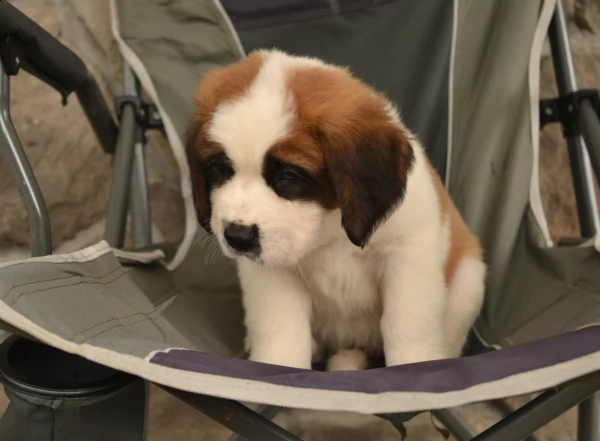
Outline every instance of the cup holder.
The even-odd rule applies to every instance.
[[[107,395],[123,388],[133,381],[136,377],[95,363],[76,355],[67,353],[43,344],[13,335],[4,341],[0,346],[0,381],[5,387],[25,394],[54,399],[80,399]]]

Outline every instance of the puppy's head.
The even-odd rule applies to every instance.
[[[196,113],[190,128],[187,146],[196,209],[200,224],[216,236],[225,254],[231,257],[244,256],[268,266],[291,266],[327,240],[332,233],[325,228],[326,219],[341,213],[341,223],[349,240],[358,247],[364,247],[377,228],[403,199],[414,156],[409,140],[392,105],[382,96],[352,76],[347,70],[325,64],[317,60],[291,56],[275,51],[260,51],[233,65],[213,71],[205,76],[196,93]]]

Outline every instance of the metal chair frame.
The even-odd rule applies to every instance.
[[[92,75],[75,92],[105,150],[115,154],[114,169],[106,224],[105,239],[114,247],[121,248],[124,242],[128,212],[131,217],[132,236],[135,247],[144,248],[152,245],[151,223],[146,176],[144,147],[146,130],[160,126],[156,120],[154,125],[146,124],[148,107],[141,106],[139,83],[130,68],[124,64],[124,93],[126,98],[118,101],[118,126],[109,124],[113,119]],[[600,410],[600,371],[545,392],[480,434],[476,434],[453,409],[434,410],[434,414],[459,441],[516,441],[524,438],[574,406],[579,406],[578,441],[598,441],[598,421]],[[566,110],[571,114],[570,123],[555,115],[550,121],[562,121],[567,139],[582,237],[593,237],[600,229],[599,215],[594,192],[594,175],[600,177],[600,118],[592,101],[583,99],[577,107]],[[32,241],[31,256],[51,255],[52,249],[49,218],[43,197],[12,122],[10,112],[10,74],[4,57],[0,65],[0,149],[16,182],[29,217]],[[294,440],[300,439],[270,421],[278,410],[269,406],[261,406],[255,411],[237,402],[163,387],[170,393],[237,433],[230,440],[246,439],[259,441]],[[563,7],[559,1],[549,29],[549,34],[560,99],[574,98],[578,91]],[[379,415],[403,432],[403,424],[419,412],[407,414]],[[108,123],[103,125],[91,120],[93,115]],[[552,113],[546,101],[541,111]],[[110,145],[114,139],[116,146]]]

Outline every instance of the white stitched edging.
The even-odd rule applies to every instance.
[[[101,242],[74,252],[66,254],[50,255],[17,260],[0,264],[0,269],[1,269],[16,265],[32,263],[82,263],[94,260],[103,255],[112,251],[110,245],[105,241],[101,241]]]
[[[530,98],[530,113],[531,131],[533,151],[533,167],[531,176],[529,196],[530,204],[534,217],[541,230],[546,242],[547,247],[553,246],[548,226],[543,207],[542,202],[539,184],[539,147],[540,133],[539,126],[539,99],[540,77],[540,64],[542,48],[553,13],[556,6],[556,0],[544,0],[544,4],[540,14],[539,21],[534,36],[529,62],[529,75],[528,75]]]
[[[150,75],[143,63],[121,37],[119,27],[119,23],[116,4],[116,0],[110,0],[111,29],[121,51],[122,56],[132,69],[155,104],[161,116],[167,137],[177,163],[180,173],[180,185],[182,197],[184,202],[185,220],[185,229],[184,236],[172,260],[165,266],[170,270],[174,270],[183,260],[187,254],[193,242],[198,226],[192,198],[192,193],[189,170],[183,144],[170,117],[165,111]]]
[[[110,0],[111,29],[121,51],[122,56],[135,73],[144,88],[150,96],[160,113],[168,140],[176,160],[180,173],[180,185],[182,197],[184,202],[185,218],[185,229],[184,236],[173,258],[166,266],[168,270],[175,270],[182,262],[188,253],[198,229],[198,224],[193,201],[189,168],[183,144],[171,119],[163,107],[156,89],[150,75],[142,61],[121,36],[116,4],[116,0]],[[236,48],[241,56],[245,56],[239,37],[222,6],[218,0],[213,0],[213,4],[223,20],[227,29],[231,34]]]
[[[73,263],[83,263],[91,261],[111,252],[118,258],[126,259],[137,262],[147,264],[163,259],[165,255],[163,251],[159,249],[144,252],[128,251],[112,248],[107,242],[103,240],[91,246],[69,253],[43,256],[11,261],[0,264],[0,269],[7,268],[16,265],[35,263],[50,263],[54,264]]]
[[[120,249],[112,248],[112,250],[116,257],[133,261],[141,263],[148,264],[165,258],[165,255],[163,251],[159,249],[154,250],[145,252],[129,251],[125,251]]]
[[[448,408],[476,402],[505,398],[544,390],[596,371],[600,368],[600,351],[576,359],[528,372],[514,375],[503,379],[482,384],[464,390],[438,393],[408,392],[388,392],[375,394],[302,388],[270,384],[258,381],[185,371],[149,363],[146,359],[87,344],[77,344],[59,337],[40,327],[0,301],[0,317],[8,323],[30,334],[42,342],[67,352],[79,355],[90,360],[143,378],[153,382],[185,391],[247,402],[303,409],[346,411],[364,413],[389,413]]]
[[[451,48],[449,67],[449,74],[448,111],[447,150],[445,183],[446,189],[449,189],[452,156],[453,117],[454,103],[454,95],[453,91],[454,87],[454,75],[458,25],[459,0],[454,0],[453,9],[453,26]]]
[[[220,0],[213,0],[214,7],[216,7],[233,39],[235,45],[239,56],[243,58],[247,55],[240,40],[239,36],[236,31],[227,13],[222,5]]]

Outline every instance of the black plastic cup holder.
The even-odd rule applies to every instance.
[[[13,335],[4,341],[0,346],[0,381],[5,387],[25,394],[43,398],[60,399],[82,399],[105,396],[123,388],[132,382],[136,377],[95,363],[76,355],[64,352],[46,345]]]

